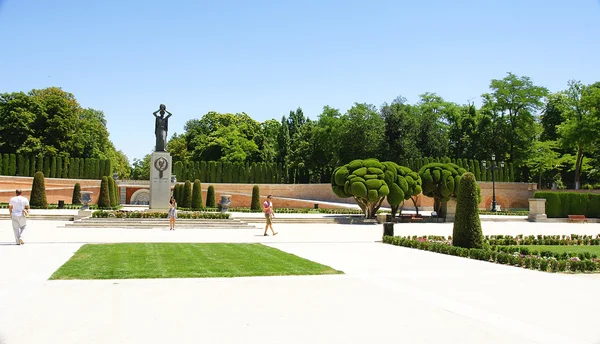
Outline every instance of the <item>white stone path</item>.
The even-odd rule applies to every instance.
[[[58,228],[61,222],[31,221],[26,245],[19,247],[14,245],[9,221],[0,221],[0,344],[29,343],[411,343],[600,343],[599,308],[600,276],[544,273],[398,247],[378,243],[382,230],[380,225],[274,225],[280,233],[277,237],[261,237],[261,230],[224,230],[182,229],[170,233],[167,229],[94,229]],[[48,277],[84,243],[91,242],[260,242],[344,271],[345,275],[327,276],[260,277],[224,279],[172,279],[84,281],[47,281]],[[483,222],[484,234],[599,234],[600,225],[511,222]],[[447,224],[396,224],[396,233],[450,235],[452,226]]]

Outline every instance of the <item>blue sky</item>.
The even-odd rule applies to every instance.
[[[508,72],[531,77],[534,82],[555,91],[564,89],[569,78],[591,83],[600,80],[600,0],[534,0],[326,1],[162,1],[0,0],[0,31],[3,51],[0,55],[0,92],[14,92],[56,86],[74,94],[82,106],[104,111],[111,139],[132,161],[152,151],[154,144],[153,112],[163,102],[172,113],[169,135],[182,132],[185,122],[212,110],[220,112],[245,112],[258,121],[274,118],[279,120],[291,110],[301,106],[309,118],[316,119],[325,104],[347,111],[355,101],[380,105],[402,95],[413,104],[423,92],[435,92],[450,101],[465,103],[469,100],[479,103],[480,95],[488,90],[490,80],[503,78]]]

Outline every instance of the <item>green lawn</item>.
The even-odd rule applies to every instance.
[[[151,278],[193,278],[259,276],[299,275],[339,274],[343,272],[328,267],[270,247],[259,244],[161,243],[123,243],[121,244],[86,244],[77,251],[74,256],[55,272],[49,279],[128,279]]]
[[[561,245],[521,245],[518,247],[525,247],[530,250],[537,250],[538,252],[545,251],[549,251],[557,253],[565,253],[563,252],[572,253],[589,252],[596,255],[600,256],[600,246],[596,245],[589,245],[591,246],[583,245],[575,245],[571,246]]]

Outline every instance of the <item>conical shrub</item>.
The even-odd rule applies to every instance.
[[[193,184],[192,199],[191,207],[193,210],[197,210],[201,209],[202,205],[202,204],[201,183],[199,179],[196,179]]]
[[[190,181],[186,180],[184,184],[184,191],[183,198],[182,207],[187,208],[191,208],[192,194],[191,196],[192,189],[192,185]]]
[[[81,203],[81,188],[79,183],[76,183],[73,190],[72,201],[71,203],[74,205],[80,205]]]
[[[458,190],[456,211],[453,230],[453,245],[465,248],[482,248],[483,244],[483,237],[478,207],[479,191],[474,175],[470,172],[463,174]]]
[[[254,185],[252,191],[252,196],[251,205],[250,207],[252,211],[259,211],[261,210],[260,199],[260,192],[259,187],[258,185]]]
[[[115,191],[116,193],[115,187],[114,180],[112,176],[108,176],[107,178],[109,191],[109,198],[110,206],[112,207],[116,207],[116,202]]]
[[[214,187],[211,185],[210,187],[209,185],[207,192],[206,207],[214,207],[216,206],[215,197]]]
[[[30,198],[30,206],[33,208],[37,208],[44,209],[48,208],[45,186],[45,178],[43,172],[39,171],[35,173],[33,181],[31,194]]]
[[[102,177],[100,189],[100,193],[98,201],[98,207],[101,208],[108,208],[110,207],[110,203],[109,184],[108,179],[106,176]]]

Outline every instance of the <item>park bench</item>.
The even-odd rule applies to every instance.
[[[568,221],[571,222],[580,222],[587,223],[587,219],[586,219],[585,215],[568,215]]]

